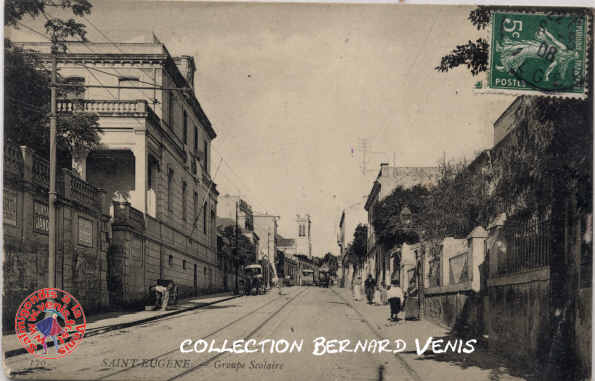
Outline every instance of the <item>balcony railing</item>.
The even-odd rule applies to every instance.
[[[85,112],[103,114],[133,114],[149,112],[150,108],[145,100],[73,100],[66,99],[57,101],[57,110],[62,113]]]

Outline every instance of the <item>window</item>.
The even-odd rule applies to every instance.
[[[184,109],[183,111],[183,143],[186,144],[187,144],[188,132],[188,116],[186,111]]]
[[[3,214],[4,218],[3,223],[12,225],[17,227],[17,197],[16,193],[9,191],[5,188],[3,192],[3,201],[4,199],[3,208]]]
[[[168,171],[168,187],[167,191],[168,205],[168,210],[170,213],[173,209],[173,181],[174,173],[173,169],[169,168]]]
[[[300,237],[304,237],[306,236],[305,231],[305,225],[301,224],[299,226],[299,235]]]
[[[169,128],[173,130],[174,118],[174,98],[173,91],[168,92],[168,124]]]
[[[86,91],[86,87],[66,87],[62,96],[68,99],[81,99],[85,97]],[[85,86],[85,77],[73,76],[65,78],[64,83],[70,85]]]
[[[48,205],[41,203],[37,201],[34,201],[33,206],[33,211],[34,219],[33,230],[37,232],[47,234],[49,231],[49,212]]]
[[[196,192],[194,192],[193,199],[193,203],[194,219],[194,223],[198,222],[196,221],[198,216],[198,193]]]
[[[197,126],[194,126],[194,152],[196,153],[198,150],[198,130]]]
[[[120,77],[118,80],[118,87],[138,87],[139,77]],[[135,97],[134,89],[118,88],[117,95],[119,99],[134,99]]]
[[[182,187],[182,218],[185,222],[187,219],[186,200],[186,196],[187,184],[186,182],[183,182]]]
[[[208,268],[204,267],[204,275],[205,279],[207,275],[207,269]]]
[[[168,261],[169,266],[173,266],[173,257],[174,256],[170,255],[169,254]]]
[[[204,168],[207,173],[208,173],[208,143],[206,140],[203,142],[204,150]]]
[[[206,234],[207,232],[207,202],[205,202],[203,206],[203,233]]]
[[[183,270],[187,269],[186,268],[186,260],[183,260],[182,265]]]

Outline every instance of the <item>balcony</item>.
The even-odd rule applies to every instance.
[[[146,117],[160,125],[159,118],[155,113],[146,100],[108,100],[86,99],[59,99],[57,102],[57,109],[58,113],[66,113],[81,112],[94,113],[104,117]]]

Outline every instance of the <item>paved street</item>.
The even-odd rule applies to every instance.
[[[361,301],[354,304],[347,289],[294,287],[284,289],[282,296],[275,290],[265,295],[236,298],[152,321],[87,337],[76,351],[65,359],[40,361],[27,354],[9,357],[5,363],[15,377],[26,379],[100,379],[111,380],[150,379],[173,380],[214,379],[224,380],[241,378],[249,380],[261,379],[264,374],[295,380],[379,380],[453,380],[514,380],[499,363],[484,356],[477,362],[478,352],[471,355],[456,354],[441,358],[434,355],[419,357],[415,351],[415,337],[424,343],[428,336],[447,336],[444,329],[425,321],[392,323],[386,320],[388,306],[370,306]],[[180,344],[184,339],[215,341],[220,347],[225,339],[229,341],[252,338],[258,341],[266,339],[304,340],[302,352],[269,354],[267,348],[265,353],[238,354],[232,353],[180,353]],[[313,340],[321,336],[331,339],[369,340],[383,338],[394,340],[400,338],[407,342],[407,350],[396,355],[391,353],[348,352],[313,356]],[[129,359],[154,359],[153,366],[132,367]]]

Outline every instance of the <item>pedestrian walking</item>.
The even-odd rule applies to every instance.
[[[374,291],[374,305],[378,306],[382,304],[382,302],[380,299],[380,286],[377,285],[375,290]]]
[[[390,320],[397,321],[399,320],[398,315],[404,302],[405,297],[402,289],[401,289],[398,281],[394,280],[391,287],[387,292],[388,301],[390,305]]]
[[[383,281],[380,288],[380,296],[381,304],[384,305],[388,304],[387,289],[387,287],[385,283]]]
[[[358,275],[354,280],[353,283],[353,297],[355,301],[359,301],[361,298],[361,288],[362,284],[361,280],[361,276]]]
[[[376,286],[376,283],[374,279],[371,274],[368,274],[368,277],[365,282],[365,288],[366,296],[368,301],[368,305],[373,303],[374,294]]]

